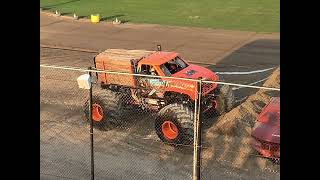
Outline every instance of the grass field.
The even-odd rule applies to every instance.
[[[97,13],[105,20],[109,21],[116,17],[121,20],[133,23],[144,23],[170,25],[184,26],[205,27],[232,30],[238,30],[262,32],[280,32],[280,0],[40,0],[40,6],[45,10],[53,11],[58,10],[67,15],[71,15],[75,12],[78,16],[89,16]]]

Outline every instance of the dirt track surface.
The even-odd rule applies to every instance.
[[[89,23],[76,23],[58,18],[41,15],[41,44],[76,47],[80,48],[100,50],[110,48],[146,49],[151,50],[160,42],[165,49],[178,51],[188,59],[201,62],[211,63],[214,65],[202,64],[216,71],[222,72],[239,71],[249,71],[278,66],[280,58],[279,39],[278,35],[262,35],[249,32],[240,32],[192,28],[183,28],[142,25],[124,25],[115,27],[111,25],[93,25]],[[86,96],[85,92],[77,87],[76,78],[83,73],[41,68],[40,82],[41,86],[41,179],[54,179],[66,177],[73,179],[90,179],[90,159],[89,126],[84,120],[81,106]],[[192,179],[192,148],[174,148],[160,142],[155,134],[153,124],[153,113],[142,113],[128,115],[128,122],[106,132],[95,130],[95,153],[96,179],[156,179]],[[279,167],[262,158],[256,154],[251,154],[250,159],[252,166],[235,167],[233,163],[224,159],[212,158],[213,151],[209,149],[204,151],[203,158],[211,161],[205,161],[202,171],[203,179],[279,179]],[[41,48],[41,64],[64,65],[86,67],[92,65],[92,57],[96,54],[56,49]],[[244,75],[224,75],[226,81],[246,84],[260,80],[269,76],[273,71],[268,71],[263,73]],[[257,92],[255,90],[243,88],[235,91],[237,100]],[[215,147],[218,153],[223,153],[227,148],[223,147]],[[240,152],[235,149],[232,156],[240,156]],[[255,166],[261,164],[262,169]],[[263,85],[262,82],[255,85]]]
[[[164,50],[176,51],[180,53],[186,58],[190,60],[205,62],[216,63],[232,52],[246,44],[259,41],[251,51],[259,50],[259,46],[263,46],[269,50],[265,53],[270,53],[279,51],[279,43],[271,43],[275,40],[279,41],[279,34],[258,34],[253,32],[231,31],[196,28],[190,28],[154,25],[131,25],[124,24],[119,26],[115,26],[110,24],[94,24],[82,22],[77,22],[57,17],[48,16],[41,13],[40,20],[40,40],[42,44],[65,46],[97,50],[104,50],[110,48],[143,49],[150,50],[154,50],[157,44],[161,44]],[[278,59],[274,58],[270,64],[278,64]],[[266,40],[267,42],[259,44],[260,40]],[[243,53],[244,57],[248,52]],[[258,58],[256,61],[260,61]]]

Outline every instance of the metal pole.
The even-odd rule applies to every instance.
[[[201,126],[201,115],[200,111],[201,103],[202,85],[202,80],[201,77],[197,83],[197,98],[195,102],[195,112],[194,131],[195,129],[194,136],[194,145],[193,164],[193,180],[200,180],[201,164],[201,156],[200,158],[201,152],[201,133],[202,135]]]
[[[94,148],[93,143],[93,127],[92,110],[92,84],[91,79],[92,81],[92,74],[90,70],[89,74],[90,78],[90,82],[89,97],[89,110],[90,126],[90,135],[91,151],[91,180],[94,180],[94,151],[93,146]],[[91,70],[92,68],[90,67],[87,69]]]

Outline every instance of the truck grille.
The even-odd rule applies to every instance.
[[[261,149],[272,151],[278,151],[280,147],[280,144],[273,143],[261,140],[262,139],[254,138],[255,140],[261,143]]]

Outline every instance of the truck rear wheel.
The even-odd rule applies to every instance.
[[[111,123],[117,123],[122,119],[124,108],[125,107],[122,94],[108,90],[104,89],[101,89],[94,91],[92,95],[92,115],[93,123],[94,127],[99,129],[101,130],[105,130],[110,124]],[[84,108],[84,112],[87,120],[90,122],[89,113],[89,99],[87,99],[83,107]]]
[[[194,113],[192,109],[188,106],[184,104],[183,104],[173,103],[175,104],[170,104],[161,109],[158,114],[158,117],[156,118],[155,125],[156,132],[158,136],[163,142],[175,144],[191,144],[193,141],[194,130],[193,127]]]

